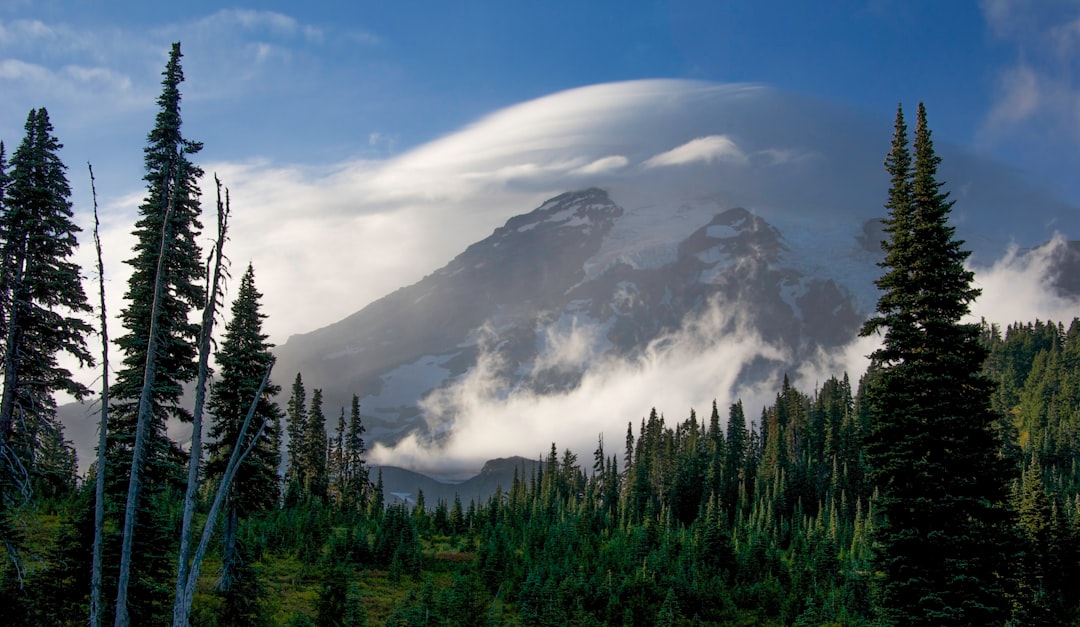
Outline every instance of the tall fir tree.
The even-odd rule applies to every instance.
[[[366,430],[360,414],[359,397],[354,394],[352,398],[348,428],[345,440],[346,490],[346,498],[352,508],[364,512],[371,487],[368,470],[364,456],[366,452],[366,447],[363,435]]]
[[[749,436],[747,432],[744,408],[741,399],[730,406],[726,438],[726,444],[724,468],[724,490],[722,506],[733,516],[737,506],[741,487],[744,480],[742,474],[747,453]]]
[[[79,315],[91,311],[82,288],[80,269],[71,259],[77,246],[77,233],[81,230],[74,224],[66,168],[58,154],[61,147],[45,108],[29,112],[25,126],[25,137],[13,155],[8,173],[0,146],[0,338],[2,342],[3,387],[0,405],[0,517],[6,517],[7,509],[30,494],[32,481],[41,487],[59,480],[59,490],[70,484],[74,466],[74,454],[69,443],[65,442],[56,415],[55,393],[64,392],[81,399],[90,392],[57,362],[59,354],[69,354],[84,366],[94,363],[84,341],[92,329]],[[6,547],[13,548],[6,533],[8,525],[0,523]]]
[[[306,429],[303,438],[303,446],[300,459],[303,477],[303,486],[305,497],[320,503],[325,502],[328,490],[328,459],[329,445],[325,417],[322,406],[322,389],[314,389],[305,425]]]
[[[171,417],[190,422],[190,412],[179,406],[184,384],[196,377],[199,325],[189,319],[191,312],[201,310],[206,296],[201,281],[206,276],[197,239],[201,231],[198,179],[203,171],[189,160],[203,145],[182,137],[179,86],[183,79],[180,44],[174,42],[164,71],[158,112],[144,152],[147,192],[135,226],[134,256],[126,262],[132,267],[120,320],[126,332],[117,340],[123,362],[110,391],[110,419],[107,449],[106,509],[115,520],[117,509],[125,509],[134,494],[134,508],[120,515],[125,521],[124,543],[132,548],[123,550],[118,583],[115,574],[105,573],[106,583],[117,586],[117,624],[147,624],[160,619],[171,606],[170,590],[163,584],[172,568],[170,556],[175,540],[162,491],[183,481],[183,454],[166,433],[166,420]],[[146,444],[142,455],[135,455],[140,399],[145,383],[150,389]],[[106,551],[116,544],[115,539],[106,539]],[[156,349],[150,359],[151,334]],[[106,564],[117,561],[107,556]]]
[[[180,476],[177,459],[169,454],[177,450],[166,434],[166,419],[172,417],[190,421],[190,412],[179,406],[184,384],[193,380],[197,372],[198,323],[190,321],[190,314],[201,309],[205,296],[201,281],[206,276],[197,239],[202,229],[198,180],[204,172],[189,159],[202,149],[202,144],[185,138],[181,131],[180,84],[183,80],[180,43],[173,44],[163,75],[162,92],[157,101],[159,109],[144,152],[147,195],[139,210],[140,219],[136,222],[134,256],[126,262],[132,267],[121,318],[125,333],[116,341],[124,357],[112,391],[113,419],[110,426],[110,447],[130,457],[151,326],[155,328],[159,350],[153,376],[152,435],[148,459],[152,483]],[[158,280],[164,283],[157,321],[151,321],[153,294]],[[157,276],[158,258],[164,252],[163,275]],[[113,470],[123,475],[122,465]]]
[[[5,147],[3,141],[0,141],[0,206],[2,206],[4,200],[6,187],[8,182],[7,163]]]
[[[329,465],[328,474],[330,478],[330,491],[333,503],[339,510],[344,508],[346,501],[346,495],[348,487],[348,471],[346,447],[346,437],[347,423],[343,406],[340,411],[337,428],[330,444]]]
[[[267,370],[275,361],[267,335],[262,332],[262,322],[265,317],[260,311],[260,294],[255,287],[253,266],[249,265],[241,279],[224,339],[215,355],[219,373],[208,406],[213,418],[210,434],[212,441],[208,446],[207,476],[212,479],[221,479],[237,441],[251,404]],[[267,421],[267,426],[238,469],[225,501],[222,561],[222,575],[219,588],[227,594],[239,573],[236,559],[238,522],[241,514],[247,516],[275,508],[280,500],[280,483],[278,476],[280,453],[274,446],[282,412],[273,400],[281,387],[268,382],[259,398],[254,417],[255,425]],[[246,440],[240,444],[241,448],[247,447],[255,430],[248,429]]]
[[[303,462],[303,454],[307,429],[307,416],[306,393],[301,376],[298,372],[291,389],[291,394],[287,407],[287,431],[289,439],[287,446],[287,455],[285,481],[285,506],[293,506],[300,502],[304,492],[305,476]]]
[[[870,391],[872,425],[866,443],[870,479],[878,489],[875,562],[882,575],[880,605],[886,622],[906,625],[1001,624],[1009,617],[1001,582],[1005,544],[1007,470],[1001,457],[990,406],[991,384],[980,374],[986,351],[979,345],[979,325],[960,323],[979,291],[970,285],[974,275],[963,267],[969,253],[947,223],[952,204],[937,177],[939,159],[934,152],[923,106],[919,105],[912,162],[902,110],[898,110],[891,150],[884,164],[891,177],[882,276],[875,282],[882,291],[875,316],[863,327],[863,335],[884,331],[884,345],[873,354],[877,379]]]

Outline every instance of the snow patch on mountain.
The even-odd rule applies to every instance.
[[[364,396],[363,401],[366,411],[383,418],[397,417],[403,407],[414,407],[422,393],[437,387],[447,380],[452,374],[447,363],[460,355],[460,351],[446,355],[426,355],[411,363],[400,366],[380,376],[381,385],[378,393]]]
[[[624,209],[624,214],[617,220],[597,253],[586,262],[584,269],[587,280],[594,280],[616,264],[624,264],[634,269],[657,269],[677,261],[678,243],[707,223],[721,209],[716,201],[708,199],[676,204],[638,204],[642,201],[631,196],[614,194],[612,199]]]

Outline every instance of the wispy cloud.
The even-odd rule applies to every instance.
[[[72,119],[80,125],[98,127],[122,113],[153,108],[161,78],[160,72],[172,41],[184,43],[185,101],[191,103],[250,96],[281,89],[282,84],[301,85],[322,69],[318,56],[328,40],[351,41],[352,33],[303,22],[281,12],[243,9],[224,9],[202,17],[135,28],[66,22],[61,20],[21,19],[0,22],[0,90],[6,96],[0,100],[0,136],[8,136],[5,126],[32,107],[44,104],[61,119]],[[369,42],[378,38],[369,33]]]
[[[313,25],[299,23],[294,17],[273,11],[244,9],[224,9],[196,21],[196,27],[213,31],[230,31],[238,29],[249,32],[271,34],[284,37],[299,36],[313,43],[321,42],[325,35],[323,29]]]
[[[418,434],[410,435],[393,447],[375,446],[371,454],[372,461],[423,469],[474,471],[485,459],[512,454],[533,457],[543,452],[551,441],[583,454],[595,446],[597,435],[603,433],[615,452],[628,421],[635,424],[654,407],[679,421],[687,418],[692,407],[702,414],[708,411],[714,398],[724,407],[737,398],[743,398],[751,409],[764,404],[775,391],[773,378],[750,386],[738,384],[743,365],[760,360],[778,362],[787,358],[784,351],[763,341],[753,329],[748,312],[715,301],[700,315],[687,320],[678,331],[650,343],[639,357],[628,359],[606,359],[591,353],[588,330],[578,327],[567,330],[562,338],[550,337],[540,361],[545,364],[577,364],[587,355],[594,360],[578,387],[563,393],[539,394],[522,388],[510,390],[495,353],[482,353],[477,366],[463,380],[426,398],[424,406],[430,429],[442,437],[432,440]]]
[[[16,59],[5,59],[0,62],[0,79],[13,80],[25,80],[41,82],[47,81],[52,75],[50,71],[44,67],[36,64],[27,63]]]
[[[881,344],[881,336],[852,337],[848,343],[828,351],[820,349],[792,364],[793,354],[762,339],[753,326],[754,313],[733,302],[712,301],[700,315],[688,317],[679,330],[651,342],[638,357],[614,358],[604,354],[603,329],[596,324],[579,321],[546,329],[544,347],[532,370],[533,376],[552,368],[584,373],[578,386],[566,391],[542,394],[511,382],[495,347],[498,337],[484,344],[476,367],[456,382],[429,395],[421,404],[428,429],[409,435],[393,446],[376,445],[371,452],[372,461],[437,472],[470,474],[489,458],[514,454],[532,457],[542,454],[551,441],[585,456],[595,445],[597,435],[602,433],[614,452],[628,421],[635,425],[653,407],[673,420],[684,420],[692,408],[702,417],[715,399],[722,409],[741,398],[751,418],[772,400],[785,373],[795,387],[809,392],[819,387],[827,378],[847,374],[855,386],[869,364],[868,356]],[[1035,319],[1068,321],[1076,314],[1077,300],[1055,295],[1045,278],[1064,239],[1057,239],[1025,254],[1014,248],[990,267],[976,269],[976,284],[984,293],[974,304],[970,321],[987,320],[1001,325]],[[756,376],[741,376],[752,365]]]
[[[665,152],[655,155],[644,162],[644,167],[652,167],[671,166],[697,162],[711,163],[718,161],[724,161],[738,163],[747,163],[747,158],[743,151],[729,137],[722,135],[711,135],[694,139],[684,144]]]
[[[38,44],[44,41],[55,41],[58,37],[55,30],[39,20],[15,20],[6,24],[0,21],[0,45],[7,46]]]
[[[1004,325],[1038,319],[1067,322],[1080,313],[1076,300],[1062,295],[1052,286],[1052,279],[1060,269],[1055,267],[1058,257],[1067,243],[1064,237],[1059,234],[1043,245],[1024,251],[1016,246],[1010,247],[1006,254],[988,267],[976,267],[975,285],[982,290],[982,296],[973,304],[971,318],[974,322],[983,319]]]
[[[597,174],[607,172],[613,172],[621,169],[625,167],[629,164],[629,160],[625,157],[621,155],[611,155],[596,160],[575,169],[570,172],[571,174],[582,175]]]
[[[1037,0],[982,0],[982,9],[989,29],[996,39],[1015,49],[1015,59],[997,70],[992,105],[983,123],[981,131],[984,141],[997,141],[1019,135],[1054,137],[1063,133],[1075,142],[1080,140],[1080,87],[1075,78],[1080,68],[1080,4],[1073,2],[1044,2]]]

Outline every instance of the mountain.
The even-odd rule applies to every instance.
[[[341,321],[309,334],[295,336],[277,350],[279,373],[302,372],[310,387],[323,387],[331,407],[357,392],[371,441],[391,445],[412,432],[435,444],[450,434],[467,403],[458,404],[453,391],[481,368],[495,398],[563,394],[579,385],[588,371],[612,360],[633,360],[658,343],[670,340],[691,319],[717,307],[745,312],[761,343],[782,348],[782,357],[731,364],[744,384],[753,385],[818,354],[834,351],[851,341],[874,306],[882,230],[877,217],[816,223],[777,213],[770,218],[709,196],[662,206],[617,201],[618,193],[596,187],[557,195],[530,212],[516,216],[423,280],[394,292]],[[1047,279],[1075,292],[1076,246],[1061,242],[1050,256],[1056,261]],[[728,319],[712,331],[721,334],[745,333],[747,329]]]
[[[452,506],[456,497],[466,506],[471,502],[484,503],[498,490],[509,493],[515,476],[524,481],[529,481],[539,462],[521,457],[511,457],[488,460],[477,474],[458,482],[440,480],[408,469],[392,466],[372,466],[369,475],[372,482],[376,481],[381,470],[384,489],[384,500],[385,504],[402,503],[415,506],[420,491],[423,492],[425,505],[433,510],[441,500]]]
[[[234,237],[252,250],[275,251],[257,265],[269,320],[338,320],[308,333],[296,333],[276,349],[275,382],[287,383],[301,372],[308,390],[322,387],[328,415],[359,394],[373,461],[446,475],[472,475],[491,457],[544,454],[552,440],[581,454],[593,449],[598,433],[616,437],[651,408],[677,413],[745,399],[751,419],[788,373],[805,389],[844,369],[857,378],[871,349],[850,343],[875,304],[887,178],[881,163],[891,138],[892,122],[759,85],[720,85],[691,81],[655,80],[587,86],[508,107],[446,136],[375,165],[365,161],[320,180],[315,202],[276,224],[260,212]],[[937,140],[941,176],[956,203],[952,217],[983,283],[1003,307],[989,318],[1001,324],[1075,310],[1080,260],[1080,211],[1054,197],[1028,175]],[[91,458],[97,415],[90,409],[66,410],[67,436],[76,442],[83,465]],[[1043,307],[1047,285],[1072,296],[1056,309]]]

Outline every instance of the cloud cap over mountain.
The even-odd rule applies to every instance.
[[[830,236],[849,243],[862,234],[867,252],[877,251],[873,220],[882,216],[887,178],[880,164],[890,137],[891,121],[761,85],[708,83],[682,80],[647,80],[588,86],[555,94],[497,111],[452,134],[391,159],[351,161],[313,168],[261,161],[204,164],[207,172],[217,172],[230,188],[234,214],[229,254],[234,260],[254,262],[268,317],[266,327],[275,341],[345,319],[373,301],[431,273],[514,216],[566,191],[600,186],[625,212],[583,271],[598,272],[615,262],[670,254],[674,246],[707,223],[714,212],[742,206],[781,229],[803,270],[836,268],[827,246]],[[1059,232],[1077,234],[1077,211],[1038,189],[1029,177],[940,143],[943,177],[957,202],[953,218],[979,261],[987,266],[1002,256],[1010,244],[1031,248]],[[107,267],[122,271],[130,246],[128,233],[136,195],[105,209]],[[288,380],[295,374],[278,368],[277,379]],[[365,390],[337,390],[342,396]],[[340,338],[340,352],[351,338]]]

